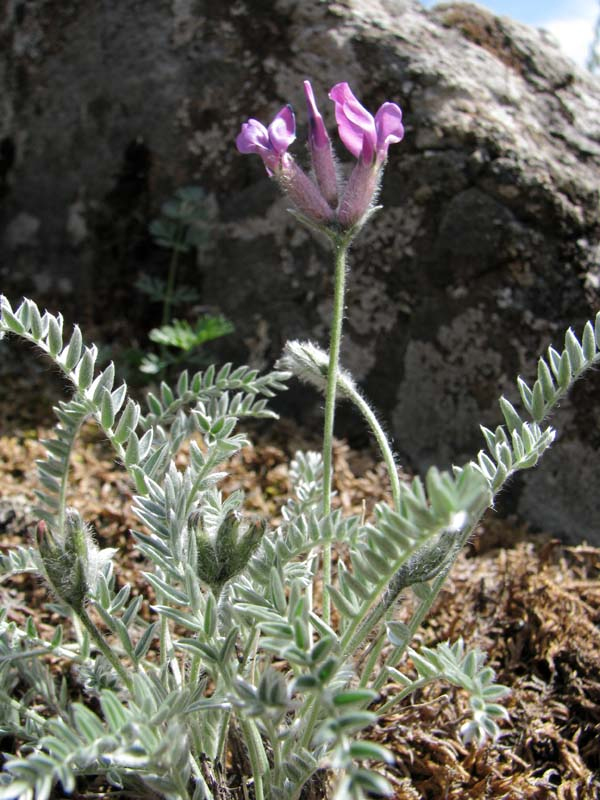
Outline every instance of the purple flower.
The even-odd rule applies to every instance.
[[[358,228],[364,221],[377,196],[380,180],[389,146],[403,138],[402,113],[397,104],[385,102],[373,117],[356,99],[347,83],[339,83],[332,88],[329,97],[335,102],[335,113],[341,139],[350,152],[357,158],[357,162],[345,186],[338,205],[338,171],[329,135],[317,106],[311,83],[305,80],[304,88],[308,109],[309,126],[308,141],[312,162],[314,179],[306,174],[287,151],[295,138],[295,118],[291,106],[284,106],[267,128],[255,118],[244,123],[236,141],[237,149],[242,153],[254,153],[261,157],[269,175],[275,179],[307,221],[335,232],[350,232]]]
[[[277,114],[267,129],[264,125],[257,120],[252,118],[242,125],[242,129],[236,140],[237,149],[242,153],[255,153],[260,155],[269,175],[275,173],[281,165],[288,148],[295,139],[295,120],[292,108],[288,104]]]
[[[308,109],[309,123],[309,145],[315,177],[322,194],[332,208],[336,208],[338,200],[338,182],[337,171],[330,140],[321,115],[316,105],[313,90],[310,82],[306,79],[304,86]]]
[[[345,146],[358,160],[348,181],[340,203],[338,214],[338,220],[343,229],[350,229],[360,224],[365,215],[372,206],[377,196],[382,168],[387,156],[389,145],[400,141],[404,135],[401,110],[395,103],[385,102],[379,109],[374,117],[362,106],[353,94],[348,84],[344,82],[335,85],[331,90],[329,96],[334,102],[339,134]]]
[[[372,163],[375,158],[378,165],[385,161],[389,145],[401,141],[404,135],[401,110],[396,104],[387,102],[381,106],[374,117],[362,106],[353,94],[347,82],[335,84],[328,95],[335,102],[335,113],[340,137],[349,151],[364,163]]]
[[[236,140],[236,146],[241,153],[256,153],[261,157],[269,175],[275,177],[282,188],[294,203],[300,212],[316,223],[327,223],[333,220],[333,212],[317,187],[296,163],[291,155],[286,151],[295,138],[295,121],[293,111],[290,106],[285,106],[276,116],[267,129],[263,124],[252,118],[242,125],[242,129]]]

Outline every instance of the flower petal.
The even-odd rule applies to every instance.
[[[329,136],[321,115],[317,107],[312,87],[309,81],[304,81],[304,88],[308,107],[309,127],[309,134],[308,139],[315,178],[323,196],[332,208],[336,208],[338,203],[338,187],[337,172]]]
[[[335,111],[339,134],[344,144],[351,153],[357,158],[361,157],[365,160],[370,160],[373,155],[377,141],[375,122],[373,117],[359,102],[353,94],[348,84],[344,82],[335,85],[328,94],[335,104]]]
[[[304,89],[308,107],[309,125],[309,137],[313,145],[318,148],[325,147],[329,142],[329,138],[321,115],[316,104],[313,90],[310,82],[307,79],[304,83]]]
[[[269,140],[274,151],[279,155],[284,154],[290,145],[295,139],[295,118],[291,106],[286,105],[275,117],[269,126],[268,131]]]
[[[270,149],[268,132],[264,125],[257,120],[252,118],[242,125],[240,134],[236,137],[236,146],[239,152],[246,154],[249,153],[256,153],[260,154],[265,151]]]
[[[385,158],[390,144],[400,142],[404,135],[404,128],[402,124],[402,112],[398,105],[386,101],[379,109],[375,117],[375,123],[377,134],[377,150],[378,156]]]

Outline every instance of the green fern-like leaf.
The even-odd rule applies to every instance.
[[[166,346],[173,347],[187,352],[207,342],[221,337],[233,332],[234,328],[231,322],[221,316],[212,316],[206,315],[197,320],[193,326],[188,321],[175,319],[172,323],[153,330],[149,333],[149,338],[156,343]]]

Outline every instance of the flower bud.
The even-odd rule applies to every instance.
[[[62,536],[55,536],[43,521],[39,521],[36,532],[36,538],[48,581],[56,596],[75,609],[82,608],[88,588],[86,570],[85,526],[78,513],[70,510],[65,517],[65,528]]]
[[[262,520],[245,525],[238,513],[231,511],[225,515],[214,536],[207,532],[202,525],[201,515],[197,512],[190,515],[188,522],[189,531],[195,538],[197,550],[197,573],[199,578],[218,594],[226,583],[245,568],[265,532],[266,523]],[[241,532],[242,526],[246,529]]]
[[[89,527],[85,524],[80,515],[75,509],[66,509],[63,531],[53,532],[43,520],[38,523],[36,531],[36,540],[48,582],[55,595],[76,610],[82,607],[86,598],[95,592],[100,572],[106,562],[110,560],[116,551],[112,548],[99,549],[94,541]]]
[[[278,361],[276,367],[290,372],[301,381],[311,385],[323,393],[326,393],[329,364],[329,357],[327,353],[311,342],[307,341],[303,342],[293,339],[285,344],[282,356]],[[340,367],[337,374],[336,390],[339,397],[346,397],[358,391],[350,373]]]
[[[314,172],[317,183],[325,200],[334,209],[338,206],[338,175],[331,142],[321,115],[317,107],[312,87],[309,81],[304,81],[304,86],[308,109],[309,123],[309,134],[308,139]]]

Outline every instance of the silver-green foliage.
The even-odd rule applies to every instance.
[[[517,383],[522,404],[531,421],[526,422],[505,397],[500,398],[500,407],[506,423],[494,431],[481,427],[487,446],[487,451],[480,451],[477,461],[477,467],[488,481],[493,491],[497,492],[511,475],[520,470],[535,466],[541,455],[554,442],[555,432],[550,426],[543,427],[544,421],[552,410],[567,393],[572,385],[583,373],[600,360],[600,313],[593,322],[587,321],[580,341],[570,328],[565,335],[564,348],[561,352],[550,346],[547,352],[547,359],[539,358],[536,380],[531,387],[520,376]]]
[[[73,396],[56,407],[55,437],[45,442],[48,458],[39,462],[39,522],[36,546],[14,548],[0,558],[0,577],[34,570],[45,576],[54,595],[52,608],[66,620],[47,643],[30,620],[23,629],[0,614],[0,732],[21,741],[21,754],[7,756],[0,782],[0,798],[48,798],[57,782],[68,795],[79,775],[102,775],[114,786],[171,798],[218,798],[225,790],[224,762],[228,747],[241,754],[241,775],[257,798],[296,798],[321,767],[337,769],[336,797],[353,799],[390,791],[390,785],[366,764],[394,760],[390,751],[365,739],[362,732],[377,720],[379,691],[387,685],[385,710],[428,682],[445,680],[469,692],[472,714],[460,732],[465,740],[480,743],[499,734],[497,720],[507,715],[497,702],[505,693],[479,651],[465,652],[462,641],[412,651],[410,641],[436,598],[452,564],[485,509],[510,475],[535,463],[554,438],[552,428],[542,427],[544,418],[576,378],[599,358],[600,318],[586,326],[581,343],[569,330],[562,354],[551,348],[532,388],[518,379],[528,423],[505,398],[500,401],[506,425],[484,433],[488,450],[471,463],[447,473],[435,469],[394,491],[394,504],[378,503],[371,521],[323,510],[323,461],[317,453],[298,454],[289,469],[294,491],[276,528],[245,513],[243,491],[224,497],[218,489],[224,463],[248,441],[236,429],[240,417],[274,417],[266,401],[284,387],[289,374],[279,370],[263,376],[245,367],[182,374],[174,388],[164,383],[146,398],[146,410],[129,397],[124,384],[116,385],[113,366],[96,370],[97,349],[85,346],[77,326],[64,342],[63,321],[26,300],[15,310],[2,298],[0,336],[11,332],[34,343],[51,358],[72,384]],[[70,455],[79,430],[88,419],[100,426],[135,486],[134,510],[144,530],[134,532],[137,547],[146,559],[144,577],[155,598],[149,613],[141,614],[144,598],[114,579],[113,550],[98,550],[83,519],[66,505]],[[299,358],[301,377],[322,387],[322,353],[297,342],[285,364],[293,372]],[[41,657],[50,653],[70,661],[76,686],[58,685]],[[353,385],[342,374],[341,394],[357,404],[381,442],[377,420]],[[324,548],[339,550],[336,573],[324,588],[318,562]],[[335,622],[323,620],[312,597],[320,587],[327,592],[336,610]],[[401,623],[396,617],[397,606],[407,594],[412,597],[411,614]],[[97,700],[96,710],[71,699],[74,690]],[[175,459],[185,442],[189,448],[187,467],[178,467]],[[408,653],[417,677],[399,669]]]

